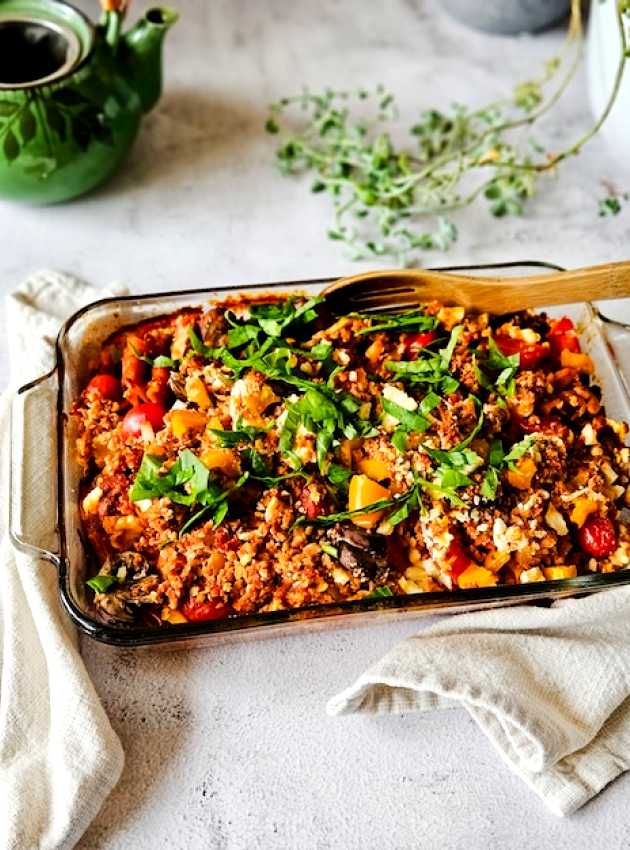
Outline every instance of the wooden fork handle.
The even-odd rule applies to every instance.
[[[483,291],[475,294],[469,305],[495,313],[507,312],[532,307],[538,307],[569,303],[630,297],[630,261],[625,261],[580,269],[514,278],[484,278],[480,281],[467,277],[466,293],[470,292],[471,285],[481,283]]]
[[[402,269],[369,272],[341,279],[328,286],[324,292],[341,296],[346,292],[349,296],[363,294],[375,305],[396,304],[426,303],[435,300],[497,314],[523,309],[569,303],[630,297],[630,260],[580,269],[519,277],[501,277],[473,276],[417,269]]]

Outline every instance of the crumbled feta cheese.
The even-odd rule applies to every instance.
[[[99,487],[95,487],[84,497],[82,505],[83,511],[87,514],[91,514],[97,511],[100,499],[103,494],[103,490]]]
[[[548,526],[560,536],[566,536],[568,533],[568,528],[564,518],[554,505],[550,504],[545,515],[545,520]]]
[[[529,583],[544,581],[544,576],[542,572],[539,567],[536,567],[523,571],[520,576],[520,583],[524,584]]]
[[[390,384],[386,384],[383,389],[383,397],[389,401],[411,412],[416,410],[418,406],[417,402],[403,391]],[[382,423],[384,428],[389,429],[393,429],[399,424],[399,420],[393,415],[386,413],[383,418]]]
[[[597,436],[593,428],[591,423],[586,423],[581,431],[581,435],[584,441],[585,445],[590,446],[596,445],[598,441]]]

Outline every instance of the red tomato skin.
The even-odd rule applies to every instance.
[[[563,349],[575,353],[580,353],[581,349],[579,339],[573,323],[567,316],[553,322],[547,338],[549,342],[551,351],[554,357],[559,360]]]
[[[471,560],[466,553],[460,540],[456,536],[451,542],[446,556],[451,560],[451,577],[453,581],[456,581],[460,575],[464,572],[471,563]]]
[[[125,436],[139,436],[141,432],[141,427],[144,422],[149,422],[154,431],[160,430],[163,425],[164,416],[166,411],[162,404],[151,402],[136,405],[130,409],[123,419],[122,431]]]
[[[437,332],[433,330],[411,334],[407,334],[404,339],[403,344],[406,352],[411,353],[416,353],[421,349],[425,347],[438,338]]]
[[[181,606],[181,612],[190,622],[201,622],[222,619],[228,616],[228,608],[223,602],[212,600],[198,603],[189,600]]]
[[[495,342],[502,353],[507,356],[517,354],[521,357],[519,365],[523,369],[534,369],[548,354],[548,348],[541,343],[533,343],[529,344],[521,340],[515,339],[507,335],[500,334],[495,337]]]
[[[120,382],[115,376],[105,373],[94,375],[87,386],[87,390],[98,392],[104,398],[114,401],[120,400],[122,392]]]
[[[587,520],[579,530],[578,537],[581,548],[588,554],[594,557],[599,558],[605,557],[613,553],[617,547],[617,538],[614,526],[611,520],[606,517],[595,516]]]

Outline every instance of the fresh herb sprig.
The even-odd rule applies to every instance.
[[[134,502],[165,497],[177,504],[191,508],[200,505],[200,509],[190,516],[179,531],[180,537],[202,518],[211,514],[213,523],[217,528],[228,514],[228,497],[245,483],[250,475],[244,472],[230,489],[223,490],[216,481],[211,480],[210,470],[188,449],[181,451],[176,462],[166,471],[162,472],[162,458],[145,453],[130,492],[130,499]]]
[[[328,237],[346,245],[352,258],[394,257],[400,264],[418,264],[425,250],[446,250],[457,239],[457,230],[449,215],[484,196],[494,217],[521,214],[527,201],[535,194],[540,175],[552,172],[561,162],[577,154],[602,126],[615,102],[629,53],[624,22],[630,11],[627,1],[617,4],[620,56],[611,94],[597,122],[571,144],[556,153],[547,152],[538,142],[516,140],[512,132],[534,124],[556,104],[576,74],[583,48],[581,0],[572,0],[570,25],[564,49],[547,63],[540,78],[517,84],[509,97],[475,109],[457,104],[449,110],[428,109],[410,129],[416,147],[395,145],[391,123],[397,114],[394,96],[379,85],[374,93],[362,88],[353,97],[347,92],[328,90],[320,94],[308,92],[272,103],[266,125],[267,132],[281,135],[275,155],[281,174],[313,174],[312,192],[327,192],[333,199],[335,219],[328,232]],[[370,116],[365,117],[365,105],[376,105]],[[301,120],[292,122],[294,111]],[[428,219],[427,228],[420,223]]]
[[[531,450],[536,440],[536,435],[529,435],[513,445],[507,453],[504,452],[502,441],[498,439],[493,440],[489,450],[488,465],[480,490],[480,495],[489,500],[495,500],[497,492],[501,473],[505,468],[515,468],[515,462]]]

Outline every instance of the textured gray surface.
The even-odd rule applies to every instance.
[[[462,848],[619,848],[630,846],[629,779],[625,777],[573,818],[559,822],[504,766],[470,720],[459,712],[424,717],[326,718],[324,702],[400,638],[417,630],[419,622],[407,621],[171,654],[114,653],[96,644],[84,643],[84,656],[128,755],[123,779],[80,844],[81,850],[248,848]],[[158,109],[150,116],[126,167],[109,185],[75,204],[47,210],[0,206],[4,250],[0,254],[1,287],[7,291],[36,267],[49,266],[76,271],[98,285],[122,279],[135,290],[149,291],[232,282],[322,276],[356,269],[323,234],[328,222],[327,200],[309,194],[305,184],[278,179],[271,168],[271,141],[261,131],[265,102],[307,84],[354,86],[382,81],[401,94],[401,111],[412,120],[422,108],[457,99],[475,104],[492,99],[537,70],[561,41],[559,31],[534,38],[496,38],[469,31],[439,13],[430,0],[392,0],[388,5],[351,2],[268,2],[176,0],[183,15],[167,44],[167,91]],[[450,254],[427,257],[433,262],[471,262],[536,257],[569,265],[628,258],[630,213],[606,221],[596,217],[603,179],[628,189],[598,140],[581,157],[558,172],[522,219],[491,220],[482,206],[459,216],[460,239]],[[541,134],[555,147],[579,134],[589,117],[581,79]]]

